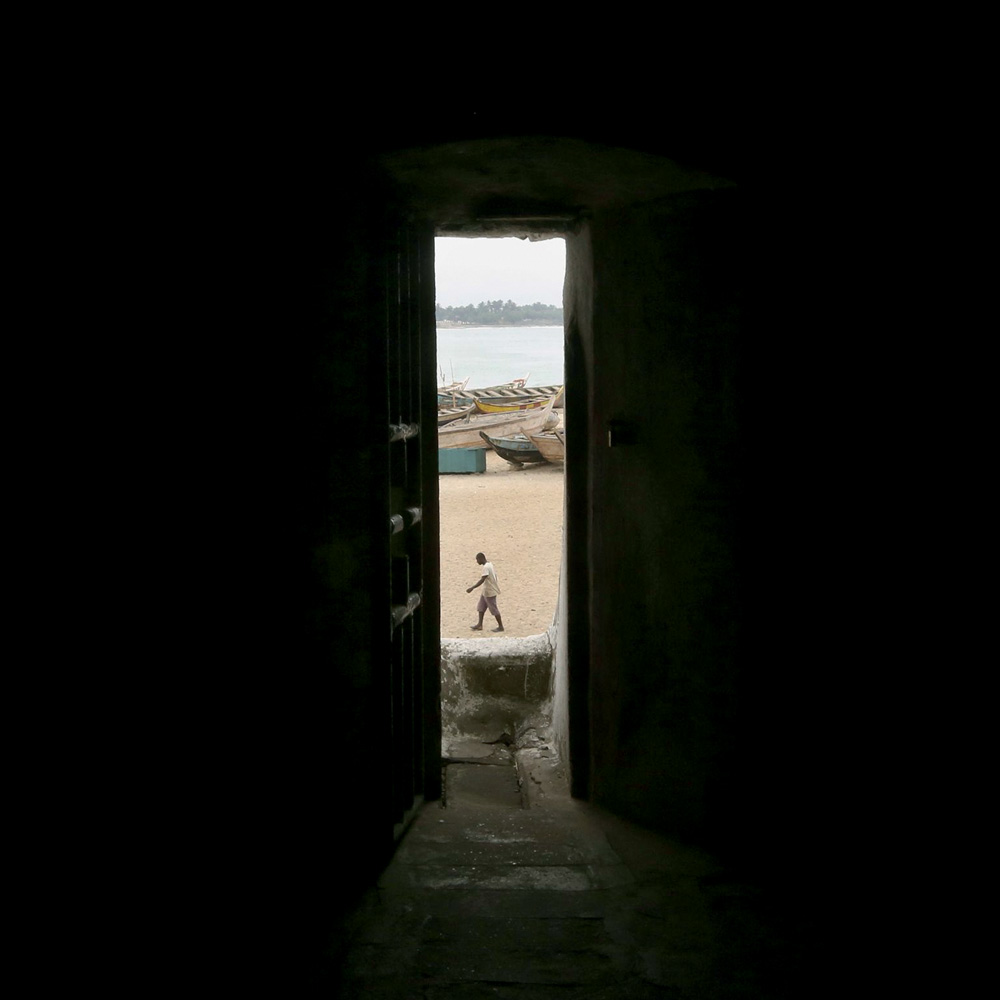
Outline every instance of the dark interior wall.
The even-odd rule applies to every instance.
[[[559,749],[568,753],[571,790],[576,797],[589,798],[591,765],[590,675],[591,653],[591,553],[587,542],[591,517],[591,439],[595,432],[593,413],[594,348],[593,308],[594,288],[593,255],[589,227],[582,225],[576,233],[566,235],[566,276],[564,284],[564,322],[565,328],[564,373],[569,390],[563,414],[566,428],[565,492],[565,582],[566,599],[560,606],[560,646],[557,652],[560,674],[565,673],[567,726],[559,734],[564,743]]]
[[[566,536],[578,573],[570,578],[570,734],[581,731],[573,700],[587,718],[585,778],[575,791],[641,823],[710,848],[796,896],[832,854],[831,815],[841,808],[840,676],[846,663],[840,629],[830,629],[828,613],[842,604],[834,568],[843,558],[834,549],[844,514],[831,511],[830,492],[838,480],[833,466],[820,476],[836,394],[828,367],[828,343],[809,322],[818,307],[804,278],[821,258],[805,252],[812,242],[788,239],[780,200],[762,210],[752,186],[684,193],[594,212],[567,255],[585,260],[566,357],[580,356],[590,392],[589,412],[566,410],[571,430],[588,440],[572,442],[581,469],[567,468],[568,483],[587,490],[588,510],[574,518],[571,496]],[[586,655],[586,691],[579,689],[574,644]],[[609,448],[608,429],[619,421],[620,444]],[[580,635],[580,613],[590,618],[586,637]]]
[[[589,531],[591,793],[596,801],[647,825],[702,840],[712,832],[713,811],[728,794],[741,659],[742,582],[739,555],[743,496],[741,443],[743,407],[742,244],[741,194],[733,189],[685,194],[596,216],[588,224],[593,256],[593,397],[589,445],[591,504]]]

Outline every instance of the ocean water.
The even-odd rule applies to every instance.
[[[469,376],[468,389],[504,383],[528,375],[527,386],[560,385],[564,382],[563,327],[492,327],[441,328],[437,329],[437,354],[439,382],[461,381]]]

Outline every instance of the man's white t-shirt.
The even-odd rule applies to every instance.
[[[487,578],[483,586],[484,595],[488,597],[493,596],[497,596],[500,592],[497,575],[492,563],[487,561],[482,567],[482,572]]]

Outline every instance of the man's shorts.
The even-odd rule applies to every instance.
[[[483,613],[488,609],[494,617],[499,617],[500,615],[495,596],[486,596],[481,593],[477,608],[477,612]]]

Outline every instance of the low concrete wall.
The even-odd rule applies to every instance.
[[[504,733],[514,738],[527,728],[546,730],[551,722],[554,653],[551,631],[540,635],[518,638],[441,639],[441,704],[444,742],[467,737],[490,742]]]

